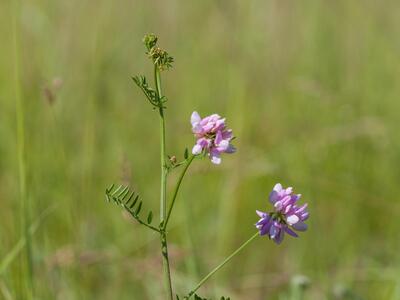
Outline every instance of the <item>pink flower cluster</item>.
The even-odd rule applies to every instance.
[[[213,164],[221,164],[221,153],[234,153],[237,149],[230,143],[233,137],[232,130],[226,128],[225,118],[221,118],[218,114],[213,114],[202,119],[196,111],[191,114],[192,131],[197,139],[196,143],[191,151],[195,155],[206,153]]]

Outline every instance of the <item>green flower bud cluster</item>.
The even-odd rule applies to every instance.
[[[153,34],[147,34],[143,39],[143,43],[144,43],[147,49],[147,53],[148,57],[152,59],[155,66],[160,70],[166,70],[172,67],[172,64],[174,60],[173,57],[168,54],[168,52],[158,47],[157,48],[157,44],[158,38]]]

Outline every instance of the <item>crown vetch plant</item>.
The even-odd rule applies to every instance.
[[[145,76],[136,76],[132,78],[134,82],[141,90],[154,109],[158,111],[160,123],[160,219],[158,224],[153,225],[153,212],[149,211],[143,219],[142,209],[143,203],[138,194],[128,187],[111,185],[106,191],[107,201],[112,201],[121,206],[138,222],[160,236],[161,254],[167,300],[191,299],[200,300],[207,300],[196,294],[199,288],[219,270],[258,236],[266,235],[279,245],[283,240],[285,232],[294,237],[299,237],[295,231],[305,231],[308,226],[304,223],[308,218],[307,204],[300,206],[297,203],[300,198],[301,194],[294,194],[291,187],[284,189],[280,184],[276,184],[268,199],[273,206],[272,212],[256,211],[260,219],[255,225],[258,230],[244,243],[203,278],[194,288],[181,298],[177,295],[174,296],[168,250],[167,233],[168,225],[181,184],[188,169],[195,158],[202,158],[207,156],[214,165],[222,162],[221,155],[225,153],[232,154],[237,150],[231,143],[234,138],[232,130],[227,128],[225,119],[216,114],[209,115],[203,118],[195,111],[191,115],[190,120],[196,141],[190,153],[186,148],[183,161],[177,162],[176,157],[169,157],[166,153],[165,106],[167,99],[162,93],[161,84],[161,72],[172,68],[173,59],[168,53],[157,45],[158,40],[155,35],[149,34],[144,37],[143,41],[146,47],[148,56],[152,61],[154,69],[154,89],[150,86]],[[175,187],[169,200],[167,202],[167,181],[169,172],[183,165],[182,170]],[[228,300],[229,298],[221,297],[221,300]]]

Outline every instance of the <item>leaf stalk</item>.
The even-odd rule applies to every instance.
[[[210,272],[197,284],[195,288],[190,291],[188,295],[185,299],[188,299],[195,294],[196,291],[209,279],[227,263],[239,253],[257,237],[260,235],[257,231],[256,233],[245,242],[236,250],[224,260]]]

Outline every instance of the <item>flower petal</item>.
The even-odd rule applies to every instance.
[[[221,131],[217,131],[215,138],[215,143],[216,145],[220,144],[220,143],[222,140],[222,133]]]
[[[288,216],[286,220],[289,225],[292,225],[298,223],[300,220],[298,216],[294,214],[289,216]]]
[[[197,155],[201,153],[203,148],[202,147],[201,145],[197,144],[192,148],[192,153],[193,155]]]
[[[303,213],[306,209],[308,205],[306,202],[305,204],[301,206],[301,207],[296,210],[296,213]]]
[[[298,234],[292,230],[288,227],[286,227],[285,230],[285,232],[294,237],[298,237]]]
[[[256,210],[257,215],[262,218],[264,218],[268,215],[266,213],[258,210]]]
[[[225,153],[230,153],[228,154],[234,153],[236,152],[236,148],[231,144],[229,144],[229,145],[225,151]]]
[[[295,224],[291,226],[293,227],[293,228],[298,231],[306,231],[308,227],[307,224],[306,224],[303,222],[300,221]]]
[[[282,190],[282,185],[279,183],[278,183],[274,186],[273,190],[277,192],[281,192]]]
[[[301,194],[294,194],[296,195],[291,195],[292,199],[293,202],[297,202],[301,197]]]
[[[270,193],[269,198],[270,202],[273,204],[277,201],[279,200],[279,194],[274,190]]]
[[[230,129],[226,130],[223,130],[222,133],[222,138],[224,139],[231,140],[232,138],[232,130]]]
[[[301,221],[304,221],[308,219],[309,217],[309,212],[304,212],[306,213],[301,214],[300,219],[301,217]]]
[[[219,153],[218,153],[212,152],[214,153],[210,153],[210,158],[212,163],[215,164],[220,164],[222,160],[221,159]]]
[[[197,123],[198,124],[193,125],[192,130],[192,132],[198,136],[201,136],[203,132],[202,133],[203,129],[201,125]]]
[[[276,203],[275,201],[274,207],[275,207],[277,211],[281,211],[283,207],[283,205],[282,201],[277,201]]]
[[[191,123],[193,126],[193,127],[201,121],[201,117],[200,116],[197,112],[198,111],[194,111],[191,116]]]
[[[268,222],[262,226],[260,230],[260,235],[264,235],[268,234],[269,231],[271,226],[271,222]]]
[[[213,129],[215,131],[219,130],[217,131],[219,131],[225,128],[225,118],[217,120],[216,119],[215,125]]]
[[[288,187],[287,189],[286,187],[285,193],[289,195],[290,194],[293,192],[293,188],[292,187]]]
[[[288,214],[292,207],[292,205],[290,204],[286,206],[284,212],[286,214]]]
[[[282,199],[283,203],[283,207],[284,205],[285,207],[291,203],[293,203],[292,198],[290,196],[286,196]]]
[[[279,231],[277,235],[274,239],[274,240],[277,244],[281,244],[282,240],[283,242],[284,236],[284,232],[285,234],[284,230],[280,229],[279,230]]]
[[[274,224],[272,224],[269,230],[269,235],[273,240],[279,232],[280,229]]]
[[[229,145],[229,141],[225,140],[221,140],[218,145],[217,147],[220,152],[226,152],[227,148],[228,150]]]
[[[274,187],[272,191],[269,196],[269,199],[272,204],[279,200],[280,196],[280,194],[279,194],[282,190],[282,185],[279,183],[277,183]]]

